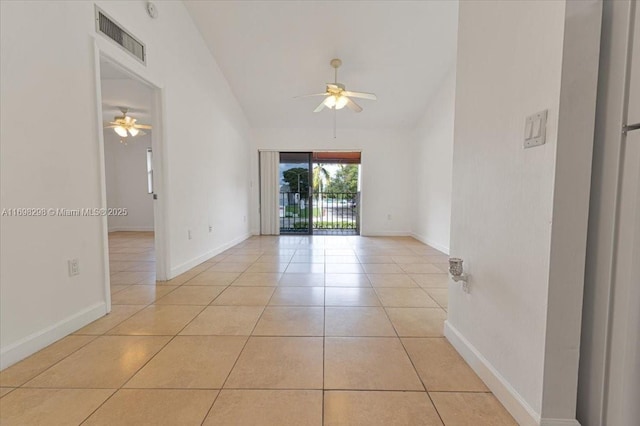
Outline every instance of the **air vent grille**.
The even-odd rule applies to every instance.
[[[96,7],[96,27],[97,31],[115,42],[132,55],[145,65],[146,63],[146,58],[145,45],[126,31],[118,24],[109,17],[101,10]]]

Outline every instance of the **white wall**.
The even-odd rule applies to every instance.
[[[453,66],[445,76],[438,89],[430,100],[428,107],[412,138],[413,142],[414,180],[415,184],[414,203],[413,233],[414,237],[446,253],[449,253],[450,235],[451,201],[453,155],[454,123],[455,89],[455,66]]]
[[[469,293],[464,293],[460,285],[451,283],[446,335],[478,372],[521,424],[574,424],[583,275],[599,41],[600,3],[596,1],[578,2],[487,2],[460,2],[454,136],[451,254],[464,259],[466,269],[471,276]],[[526,116],[545,109],[549,110],[546,145],[524,150],[522,144]]]
[[[392,129],[384,130],[370,130],[338,129],[336,140],[332,135],[332,129],[290,129],[254,129],[254,151],[252,155],[253,185],[252,229],[255,234],[259,233],[258,198],[258,150],[297,151],[312,151],[353,150],[362,152],[361,181],[361,235],[409,235],[411,231],[413,200],[415,188],[415,180],[412,174],[412,158],[410,142],[410,132]],[[340,111],[347,114],[352,111]]]
[[[1,208],[34,207],[101,207],[98,138],[100,127],[97,111],[94,40],[109,55],[162,88],[163,150],[166,186],[160,196],[164,198],[170,250],[169,266],[172,276],[249,235],[249,227],[242,217],[248,215],[249,197],[249,139],[248,124],[226,81],[181,2],[155,2],[160,16],[153,21],[145,12],[145,1],[96,3],[147,45],[148,66],[140,64],[109,41],[95,34],[94,2],[1,2],[0,84],[1,88]],[[2,217],[0,332],[1,361],[3,368],[105,313],[105,292],[101,218],[93,217]],[[80,275],[70,278],[67,274],[67,259],[80,259]],[[192,231],[193,239],[187,240],[187,228]],[[213,234],[207,233],[210,224],[215,228]]]
[[[107,206],[114,209],[127,208],[127,215],[113,215],[108,217],[108,226],[109,232],[118,231],[154,231],[154,216],[152,195],[148,194],[146,161],[147,153],[147,148],[151,148],[151,134],[139,135],[134,138],[127,138],[126,145],[120,142],[121,138],[111,129],[105,129],[104,133],[106,177]]]

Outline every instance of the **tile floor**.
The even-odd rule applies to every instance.
[[[110,235],[112,313],[0,373],[0,425],[9,425],[368,425],[445,425],[496,426],[517,424],[442,335],[447,306],[447,256],[410,238],[378,238],[330,236],[253,237],[168,282],[156,282],[152,233],[123,232]]]

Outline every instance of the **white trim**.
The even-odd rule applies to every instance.
[[[103,302],[99,302],[84,309],[56,323],[41,330],[31,334],[16,342],[4,348],[0,351],[0,369],[4,369],[27,357],[88,324],[107,314],[106,304]]]
[[[543,426],[581,426],[579,422],[577,420],[573,419],[555,419],[543,418],[541,421],[540,425]]]
[[[167,279],[167,273],[171,260],[167,224],[169,223],[168,202],[164,189],[168,171],[167,163],[168,155],[163,126],[163,121],[165,113],[164,87],[154,79],[149,76],[149,71],[131,58],[99,36],[94,36],[95,66],[97,111],[98,115],[99,161],[103,207],[106,207],[106,175],[104,161],[104,146],[102,122],[103,122],[102,111],[100,69],[100,59],[104,58],[119,68],[134,79],[150,87],[155,95],[152,104],[153,113],[152,122],[153,129],[152,139],[154,178],[154,189],[159,198],[154,200],[154,243],[156,255],[156,276],[158,280]],[[105,295],[109,312],[110,310],[110,291],[108,253],[108,227],[107,218],[103,217],[103,240],[105,264]]]
[[[168,279],[171,279],[185,272],[219,254],[222,252],[251,237],[252,233],[247,233],[226,243],[199,256],[181,264],[171,269]]]
[[[108,230],[109,233],[114,232],[152,232],[156,229],[155,228],[154,226],[113,226],[115,227],[110,227]]]
[[[423,243],[444,253],[448,255],[450,254],[450,248],[447,246],[442,245],[420,234],[414,233],[416,232],[411,232],[410,235],[417,240]]]
[[[445,322],[444,335],[449,341],[498,399],[521,426],[536,426],[541,425],[541,417],[490,363],[448,320]],[[556,425],[555,423],[546,423],[543,425],[548,426]]]

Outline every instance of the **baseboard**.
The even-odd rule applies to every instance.
[[[557,419],[543,418],[541,421],[540,426],[581,426],[579,422],[577,420],[573,419]]]
[[[110,227],[108,228],[108,232],[152,232],[155,230],[154,226],[113,226],[115,227]]]
[[[93,321],[103,316],[107,313],[105,302],[100,302],[86,308],[75,314],[66,318],[61,321],[46,328],[30,335],[0,350],[0,370],[4,369],[27,357],[43,348],[72,333],[83,327]]]
[[[219,254],[222,252],[251,237],[252,233],[247,233],[232,240],[197,257],[190,260],[170,269],[168,279],[171,279],[185,272]]]
[[[447,321],[445,321],[445,336],[449,341],[498,399],[521,426],[549,426],[556,425],[556,423],[541,423],[541,417],[522,397],[508,382],[470,342],[453,326]]]
[[[423,235],[412,232],[410,235],[417,240],[444,253],[448,255],[450,254],[450,250],[448,246],[445,246],[424,236]]]

